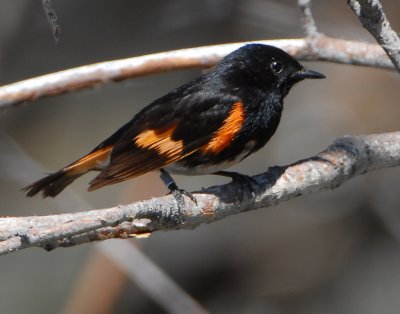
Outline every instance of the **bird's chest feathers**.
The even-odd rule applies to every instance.
[[[269,96],[258,102],[254,102],[253,105],[248,107],[246,113],[246,122],[243,128],[244,135],[248,138],[256,139],[261,141],[263,146],[275,132],[278,126],[280,121],[283,108],[282,100],[279,97]]]

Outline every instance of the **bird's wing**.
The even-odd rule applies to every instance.
[[[199,150],[209,154],[217,154],[229,145],[244,123],[245,109],[239,98],[232,96],[214,96],[190,95],[177,101],[172,99],[160,99],[143,110],[126,126],[123,134],[113,146],[108,166],[103,169],[99,175],[90,182],[89,190],[94,190],[103,186],[126,180],[163,167],[186,157]],[[102,148],[102,143],[98,148]]]

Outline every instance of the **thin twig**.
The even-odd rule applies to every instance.
[[[302,19],[303,23],[303,27],[305,31],[306,36],[309,37],[318,36],[319,34],[315,21],[312,14],[311,5],[312,0],[298,0],[298,4],[303,14],[303,18]]]
[[[169,313],[180,314],[185,314],[189,313],[198,314],[210,313],[185,291],[140,250],[129,241],[105,241],[100,243],[97,247],[119,266],[127,272],[127,274],[138,287]]]
[[[238,43],[185,49],[159,53],[119,60],[104,62],[70,69],[26,80],[0,87],[0,109],[13,105],[34,100],[45,97],[57,95],[103,84],[112,81],[119,81],[130,78],[150,74],[179,69],[199,67],[208,67],[213,65],[222,57],[246,43]],[[371,66],[388,69],[393,69],[393,65],[379,46],[361,42],[341,40],[321,35],[313,39],[313,44],[309,45],[309,38],[259,41],[263,43],[279,47],[300,60],[312,61],[318,60],[357,65]]]
[[[346,136],[336,141],[320,154],[288,166],[270,168],[267,172],[253,177],[257,184],[253,189],[234,183],[209,188],[194,194],[198,205],[186,198],[186,207],[178,218],[173,214],[178,212],[177,204],[171,195],[107,209],[57,215],[24,217],[8,217],[0,219],[0,254],[5,254],[33,246],[49,249],[72,246],[89,242],[117,238],[141,237],[150,235],[153,231],[195,228],[203,223],[209,223],[237,213],[265,207],[270,207],[298,196],[337,187],[353,177],[375,169],[400,165],[400,132],[360,136]]]
[[[57,16],[55,11],[53,7],[52,6],[51,0],[42,0],[42,6],[46,15],[48,22],[54,38],[56,44],[59,40],[61,32],[61,28],[57,22]]]
[[[399,72],[400,72],[400,39],[397,33],[392,28],[383,10],[382,5],[379,0],[348,0],[348,4],[349,6],[362,23],[363,27],[367,29],[385,51]]]

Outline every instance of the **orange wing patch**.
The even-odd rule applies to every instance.
[[[244,103],[238,102],[233,105],[229,115],[222,126],[218,129],[211,141],[200,149],[203,153],[209,153],[218,154],[228,146],[229,146],[232,141],[236,135],[241,129],[245,119],[245,112],[243,104]]]
[[[109,159],[111,151],[113,147],[112,146],[108,146],[88,154],[65,168],[65,170],[69,171],[72,173],[83,173],[87,172],[91,170],[100,170],[108,164]]]
[[[159,154],[166,157],[170,161],[172,161],[180,158],[183,151],[183,140],[176,141],[172,139],[172,135],[177,126],[173,126],[165,131],[159,132],[156,130],[148,130],[144,131],[135,137],[135,142],[139,147],[154,150]]]

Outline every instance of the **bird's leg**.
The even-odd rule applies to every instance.
[[[184,195],[188,196],[197,206],[197,201],[195,197],[189,192],[185,190],[181,189],[179,189],[176,183],[169,173],[169,172],[162,168],[160,170],[160,177],[163,182],[168,189],[169,189],[171,194],[173,195],[177,202],[180,210],[185,208],[185,204],[183,196]]]
[[[255,192],[254,191],[254,186],[259,188],[259,183],[251,177],[247,175],[241,174],[237,172],[223,171],[219,171],[212,174],[231,178],[233,183],[237,183],[246,188],[251,193]]]

